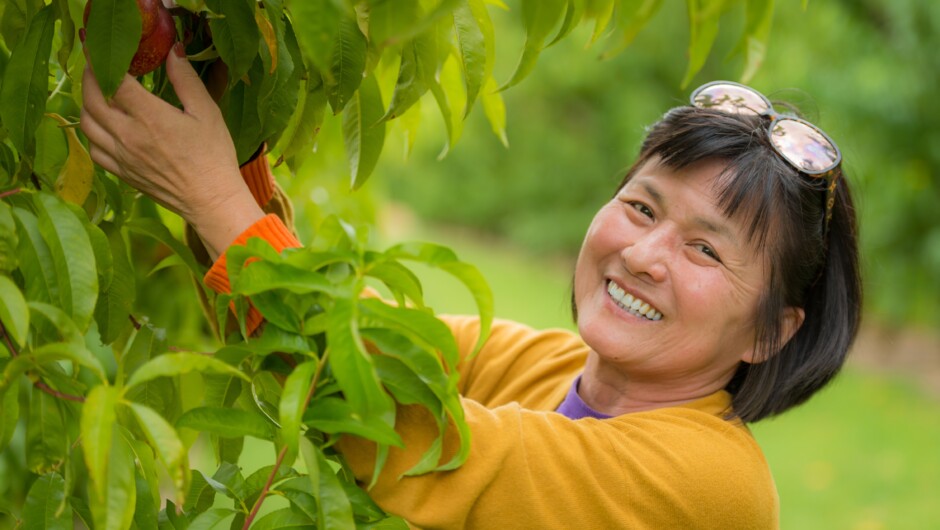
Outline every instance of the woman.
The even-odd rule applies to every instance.
[[[400,407],[396,422],[407,448],[392,451],[379,482],[370,492],[381,506],[423,528],[772,528],[778,525],[778,499],[768,467],[746,424],[781,412],[806,400],[838,371],[857,328],[861,298],[857,260],[855,215],[835,144],[810,124],[775,115],[767,99],[747,87],[721,81],[696,90],[691,105],[673,109],[651,128],[638,157],[611,200],[597,211],[577,261],[572,299],[580,335],[558,330],[536,331],[514,322],[497,322],[481,354],[460,364],[463,405],[473,433],[470,458],[459,470],[399,479],[438,434],[436,424],[421,407]],[[279,204],[263,156],[240,168],[219,111],[179,49],[167,61],[168,74],[186,111],[173,109],[127,78],[110,104],[103,100],[92,75],[85,71],[82,127],[90,140],[92,159],[185,218],[205,244],[213,265],[205,281],[218,291],[227,290],[224,249],[259,234],[279,249],[299,244],[278,216],[264,214]],[[375,447],[349,436],[338,444],[360,479],[369,480]],[[479,323],[474,318],[448,317],[448,322],[464,353],[472,349]],[[197,152],[172,133],[182,130],[207,140]],[[457,444],[447,437],[444,458]]]

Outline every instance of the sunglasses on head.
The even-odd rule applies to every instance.
[[[776,113],[770,100],[759,92],[747,86],[729,81],[714,81],[697,88],[691,95],[691,104],[697,108],[713,109],[732,114],[753,115],[769,118],[768,137],[777,154],[798,171],[813,178],[824,178],[827,184],[827,194],[825,208],[824,233],[828,228],[835,199],[835,190],[839,173],[837,169],[841,162],[841,152],[833,141],[819,128],[807,121],[796,117]]]

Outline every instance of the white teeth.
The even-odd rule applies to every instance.
[[[622,307],[635,315],[644,317],[650,320],[658,321],[662,318],[662,314],[652,307],[649,303],[634,297],[626,292],[614,282],[609,281],[607,290],[610,296]]]

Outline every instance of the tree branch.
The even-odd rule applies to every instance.
[[[35,387],[48,394],[61,399],[82,403],[85,401],[84,397],[61,392],[52,388],[48,384],[38,379],[31,379]],[[2,322],[0,322],[0,331],[9,350],[12,357],[16,357],[20,354],[12,342],[6,329]]]

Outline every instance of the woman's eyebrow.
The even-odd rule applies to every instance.
[[[697,216],[692,219],[693,223],[704,230],[715,234],[728,240],[735,245],[739,246],[737,238],[733,231],[725,224],[702,217]]]
[[[651,197],[658,207],[664,207],[664,198],[662,194],[649,182],[642,182],[641,185],[646,192]]]

